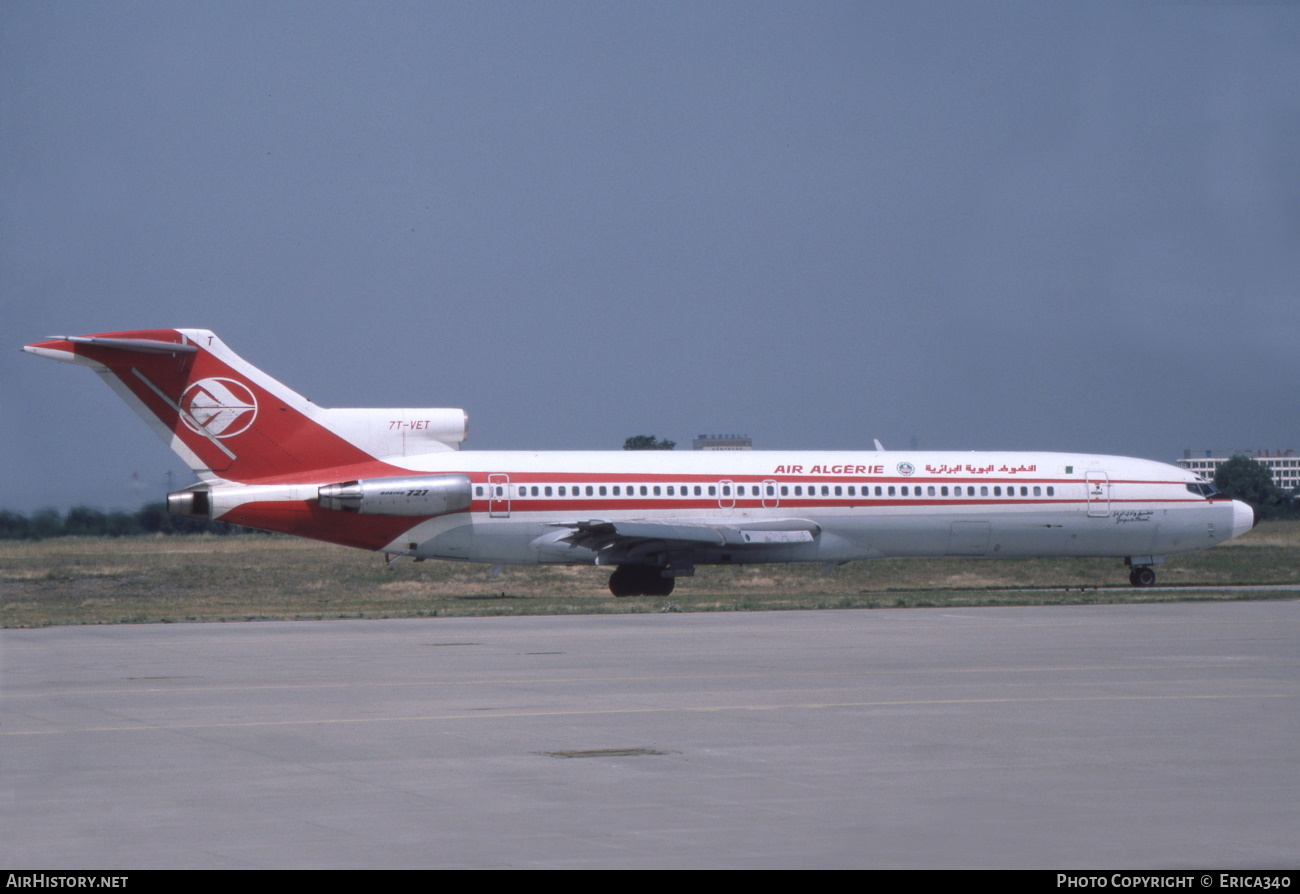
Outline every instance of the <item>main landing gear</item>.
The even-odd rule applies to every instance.
[[[675,578],[663,576],[661,567],[647,565],[619,565],[609,578],[609,588],[614,597],[639,596],[667,596],[672,593],[675,585]]]
[[[1136,587],[1149,587],[1154,585],[1156,581],[1156,576],[1155,572],[1151,567],[1145,566],[1137,566],[1130,569],[1129,578],[1131,584]]]

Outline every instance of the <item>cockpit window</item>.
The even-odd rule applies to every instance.
[[[1221,495],[1221,493],[1214,485],[1207,482],[1187,482],[1186,489],[1192,493],[1207,498]]]

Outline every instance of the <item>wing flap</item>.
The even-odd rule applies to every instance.
[[[642,519],[626,521],[591,520],[557,525],[575,529],[561,541],[599,552],[615,547],[627,548],[652,542],[663,542],[667,547],[701,545],[716,547],[782,545],[813,542],[820,533],[820,525],[805,519],[767,519],[750,522],[716,519],[673,519],[651,520]]]

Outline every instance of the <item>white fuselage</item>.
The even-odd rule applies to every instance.
[[[468,510],[424,520],[391,541],[386,553],[508,564],[610,564],[641,560],[653,545],[630,557],[615,550],[603,555],[565,541],[577,523],[639,520],[665,525],[814,529],[814,536],[783,541],[774,535],[757,544],[735,543],[720,535],[716,544],[695,543],[690,547],[696,563],[833,562],[903,556],[1114,556],[1143,564],[1158,556],[1202,549],[1243,533],[1254,523],[1250,507],[1224,498],[1209,499],[1188,487],[1202,480],[1171,465],[1124,457],[1049,453],[870,452],[463,452],[407,458],[401,465],[416,474],[467,473],[472,481],[473,501]]]

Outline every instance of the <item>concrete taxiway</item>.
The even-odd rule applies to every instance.
[[[1300,610],[1297,601],[1110,606],[162,625],[0,630],[0,862],[12,868],[128,870],[155,867],[800,867],[1293,868],[1300,862]]]

